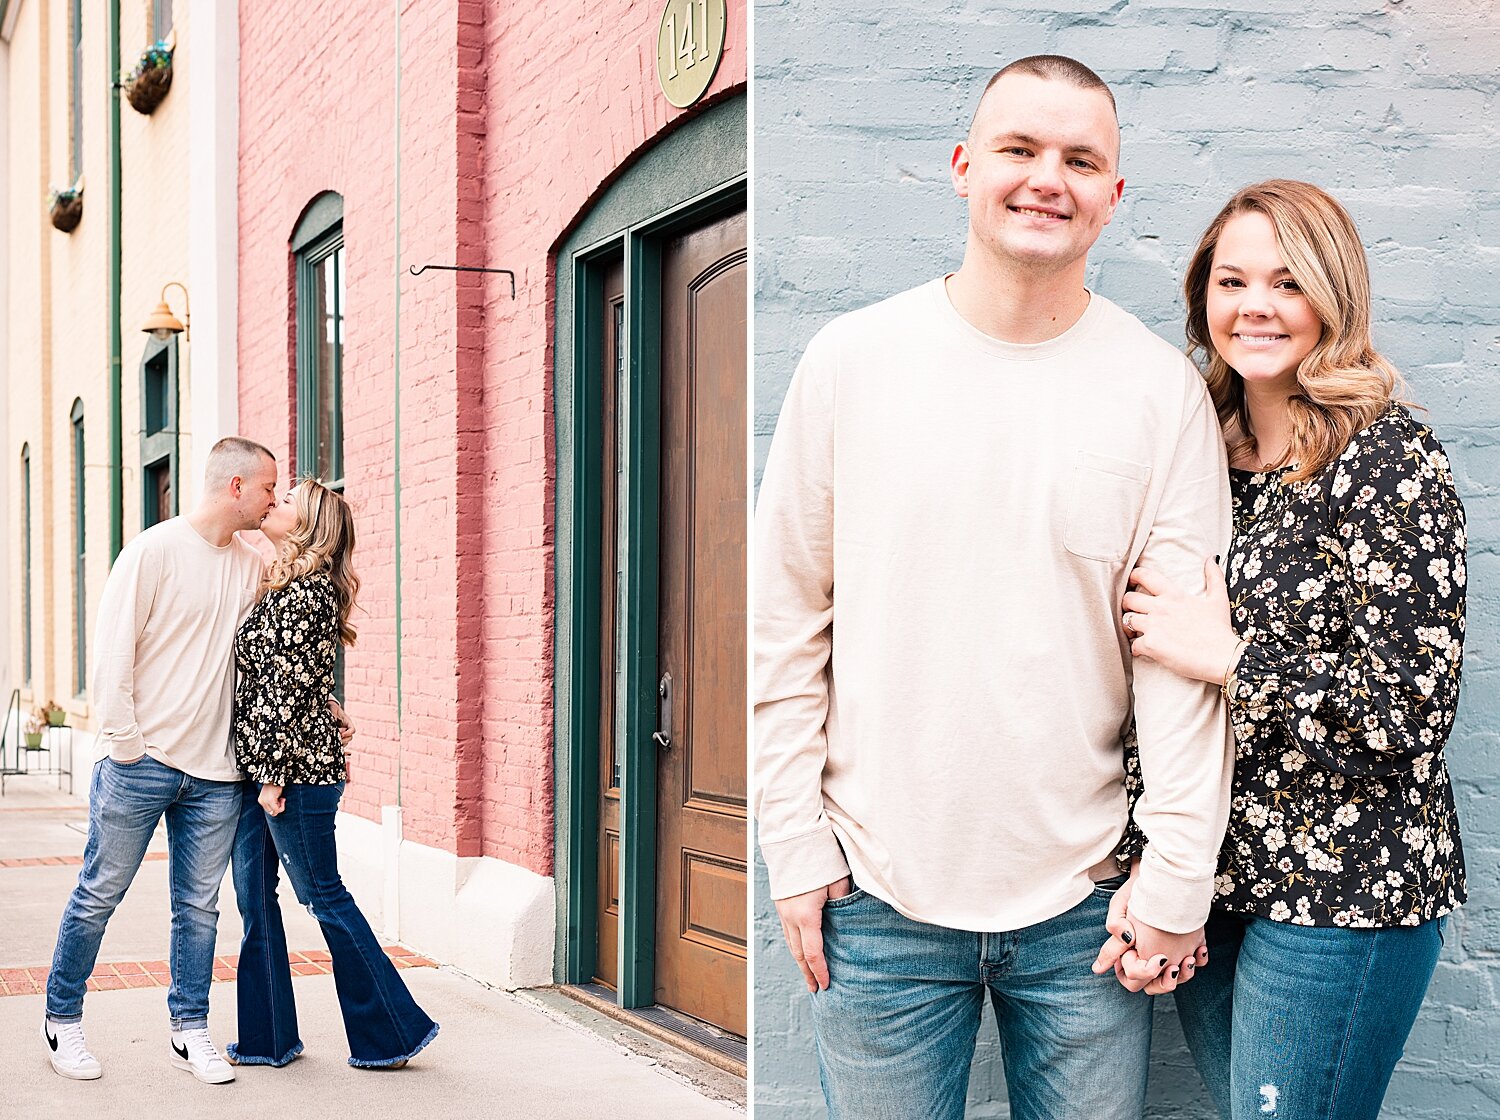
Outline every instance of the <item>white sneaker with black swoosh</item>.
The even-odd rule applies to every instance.
[[[200,1081],[211,1084],[227,1083],[235,1080],[235,1072],[218,1052],[205,1026],[188,1030],[171,1032],[171,1042],[173,1053],[172,1064],[178,1068],[188,1070]]]
[[[81,1022],[53,1023],[44,1019],[42,1026],[42,1035],[49,1048],[49,1059],[55,1072],[70,1079],[85,1080],[101,1078],[102,1066],[88,1050]]]

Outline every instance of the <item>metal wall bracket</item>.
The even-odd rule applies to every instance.
[[[439,270],[461,272],[471,272],[503,274],[510,277],[511,285],[511,299],[516,299],[516,283],[515,274],[512,270],[506,269],[466,266],[448,266],[436,264],[427,264],[422,266],[412,266],[408,269],[411,275],[417,276],[428,270]]]

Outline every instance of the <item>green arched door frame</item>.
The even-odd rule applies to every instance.
[[[740,94],[686,122],[637,159],[597,202],[555,253],[556,285],[554,396],[557,464],[556,485],[554,696],[555,860],[558,911],[555,975],[563,983],[587,983],[595,974],[599,741],[600,585],[600,527],[596,515],[601,499],[601,388],[596,377],[603,343],[602,324],[585,312],[601,305],[604,272],[623,259],[627,297],[625,350],[629,389],[623,445],[626,479],[625,611],[617,640],[626,665],[623,689],[619,1005],[628,1008],[653,1004],[655,943],[655,748],[651,741],[656,709],[657,569],[656,517],[659,488],[659,316],[661,248],[667,237],[746,203],[746,98]]]

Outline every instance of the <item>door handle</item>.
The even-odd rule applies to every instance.
[[[658,686],[658,726],[652,737],[660,750],[669,750],[672,744],[672,675],[668,672],[661,677]]]

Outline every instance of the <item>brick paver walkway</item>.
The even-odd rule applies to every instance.
[[[63,866],[67,865],[82,866],[83,859],[81,855],[66,855],[62,856],[26,857],[0,859],[0,869],[45,866]],[[145,854],[142,862],[163,861],[168,859],[168,852],[152,851]]]
[[[170,986],[170,968],[165,960],[99,964],[86,984],[89,991]],[[0,969],[0,997],[44,993],[49,966]],[[327,950],[310,950],[288,953],[293,976],[331,974],[331,959]],[[401,946],[386,946],[384,950],[398,969],[436,967],[434,961]],[[233,982],[237,977],[238,955],[216,956],[213,978],[215,982]]]

